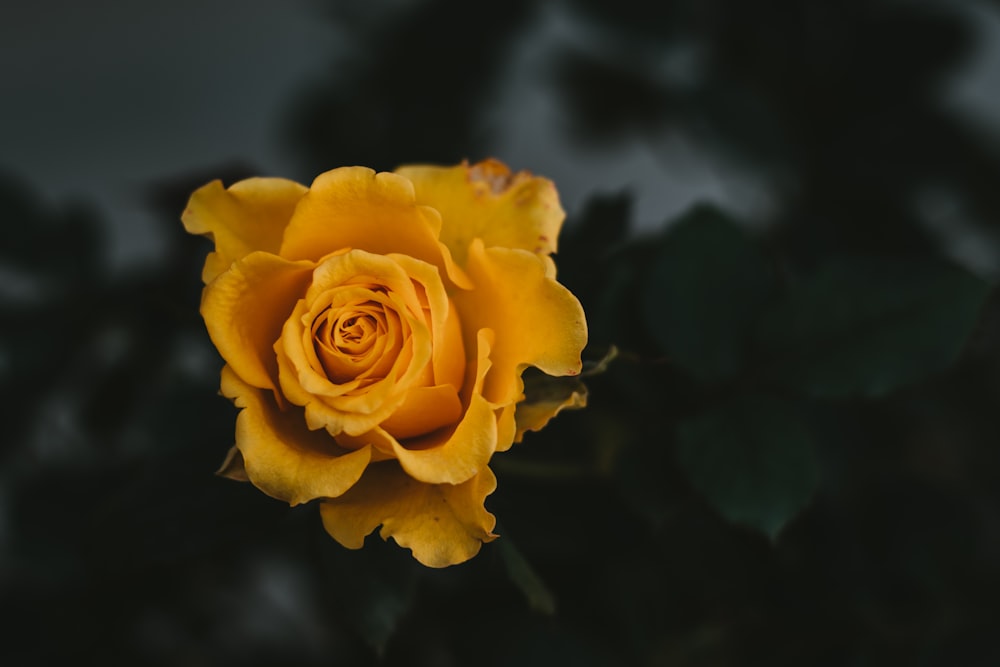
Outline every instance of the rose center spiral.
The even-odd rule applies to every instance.
[[[388,328],[384,305],[373,301],[362,301],[336,307],[327,307],[313,321],[310,331],[317,360],[329,379],[338,382],[346,382],[357,378],[361,375],[377,377],[382,370],[377,363],[386,344],[385,337]]]
[[[356,355],[365,351],[370,345],[377,328],[376,320],[370,315],[358,314],[352,314],[348,316],[341,316],[336,323],[333,340],[335,348],[342,353],[350,355]]]

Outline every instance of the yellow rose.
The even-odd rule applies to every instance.
[[[523,399],[522,371],[530,364],[551,375],[576,375],[587,336],[584,313],[577,299],[556,281],[552,254],[564,216],[553,183],[489,160],[452,167],[408,166],[386,174],[359,167],[336,168],[317,177],[310,188],[283,179],[252,178],[225,188],[216,180],[194,192],[181,218],[188,232],[213,237],[216,249],[206,257],[201,311],[211,338],[225,361],[220,390],[240,408],[230,466],[264,492],[293,505],[319,499],[324,528],[342,545],[357,549],[377,526],[427,566],[442,567],[470,559],[493,534],[495,520],[483,504],[497,484],[488,464],[494,452],[506,450],[523,435],[515,420],[515,405]]]

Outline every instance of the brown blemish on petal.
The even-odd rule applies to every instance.
[[[527,170],[515,174],[504,164],[494,159],[487,159],[468,168],[468,179],[470,183],[485,183],[493,195],[501,195],[514,185],[532,176]],[[526,199],[522,201],[523,197],[514,203],[519,204],[527,203]]]

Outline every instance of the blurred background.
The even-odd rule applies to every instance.
[[[4,665],[52,664],[81,656],[111,664],[578,665],[996,665],[1000,586],[1000,304],[993,289],[1000,266],[1000,5],[990,1],[639,1],[560,0],[481,6],[457,0],[130,3],[43,1],[0,9],[0,387],[0,602],[5,608],[0,653]],[[556,262],[589,315],[592,362],[618,348],[606,371],[589,375],[590,408],[565,414],[494,461],[500,488],[486,500],[503,536],[468,563],[441,571],[424,570],[404,550],[373,537],[360,552],[345,551],[324,534],[314,506],[288,509],[250,487],[212,476],[232,442],[235,410],[217,394],[220,363],[197,312],[207,240],[185,236],[178,217],[191,190],[210,180],[274,174],[308,183],[321,171],[353,163],[384,170],[412,161],[450,164],[492,156],[555,181],[568,214]]]

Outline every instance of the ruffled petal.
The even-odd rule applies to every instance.
[[[207,284],[236,261],[255,251],[263,251],[278,254],[284,231],[298,202],[307,191],[306,187],[296,182],[277,178],[252,178],[235,183],[226,190],[218,179],[193,192],[181,218],[188,233],[206,235],[215,240],[215,251],[207,256],[201,279]]]
[[[515,441],[517,429],[515,414],[516,412],[516,404],[510,403],[496,410],[498,434],[497,439],[497,452],[507,451]],[[518,443],[521,438],[517,438]]]
[[[268,495],[295,505],[319,498],[337,497],[348,491],[361,477],[371,458],[371,447],[363,447],[353,451],[341,448],[326,432],[311,432],[305,426],[300,409],[281,410],[267,394],[241,380],[227,365],[222,371],[221,388],[223,395],[233,400],[236,406],[242,408],[236,422],[236,445],[242,455],[245,473],[251,482]]]
[[[417,438],[411,438],[402,443],[380,427],[352,439],[354,443],[371,445],[382,451],[391,451],[407,474],[420,481],[431,484],[456,484],[468,480],[486,467],[497,446],[497,420],[491,405],[480,396],[475,395],[461,422],[454,429]]]
[[[556,251],[558,235],[565,216],[553,183],[524,171],[513,174],[507,166],[493,158],[470,166],[467,162],[453,167],[410,165],[401,167],[395,171],[410,180],[414,185],[418,202],[436,208],[442,216],[441,241],[451,249],[452,256],[459,265],[465,266],[470,243],[476,238],[482,239],[486,248],[494,246],[521,249],[544,256]]]
[[[239,260],[204,288],[202,297],[201,310],[209,335],[222,357],[243,380],[253,386],[263,389],[277,390],[278,375],[273,346],[280,336],[285,321],[310,282],[313,263],[305,261],[292,262],[265,252],[254,252]]]
[[[573,391],[567,396],[553,397],[531,402],[522,402],[517,404],[515,417],[517,430],[513,442],[521,442],[525,433],[529,431],[541,431],[561,410],[584,408],[587,404],[587,393],[585,385],[579,390]]]
[[[392,536],[398,544],[411,550],[418,561],[429,567],[445,567],[466,561],[477,554],[483,543],[494,539],[495,518],[484,507],[484,498],[496,489],[496,480],[489,468],[484,468],[478,475],[459,485],[422,483],[410,477],[395,462],[372,464],[358,483],[342,496],[322,503],[320,509],[324,526],[330,535],[345,547],[356,549],[362,547],[366,536],[381,524],[380,536],[385,540]]]
[[[348,248],[358,249],[377,254],[401,253],[435,265],[457,285],[466,288],[471,287],[466,275],[453,261],[447,247],[438,241],[441,228],[440,214],[430,207],[417,204],[412,185],[407,179],[388,172],[379,173],[364,167],[344,167],[327,172],[317,177],[306,195],[300,201],[285,231],[280,253],[285,258],[318,260],[323,256]]]
[[[471,333],[488,327],[495,332],[495,342],[490,356],[492,367],[487,375],[483,393],[484,397],[498,406],[520,399],[523,386],[519,375],[530,364],[550,375],[577,375],[582,367],[581,354],[587,340],[587,325],[582,307],[576,297],[563,286],[546,276],[546,265],[539,257],[525,251],[505,248],[486,248],[478,238],[471,244],[467,269],[476,287],[473,292],[456,292],[454,297],[466,336],[466,346],[471,344]]]

